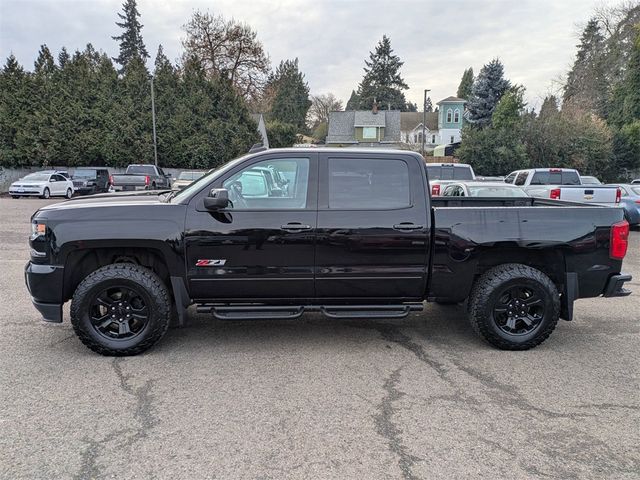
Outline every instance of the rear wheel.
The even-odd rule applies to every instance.
[[[534,347],[546,340],[555,328],[559,318],[560,306],[559,294],[553,282],[542,272],[529,266],[518,264],[504,264],[491,269],[478,278],[474,285],[469,300],[469,318],[472,326],[478,335],[497,348],[508,350],[526,350]]]
[[[41,197],[42,198],[46,199],[50,198],[50,191],[48,187],[45,187],[43,191],[43,193]]]
[[[74,294],[71,306],[71,322],[76,333],[82,342],[92,350],[103,355],[118,356],[135,355],[144,352],[160,340],[168,330],[171,308],[171,299],[167,288],[159,277],[149,269],[133,264],[113,264],[101,268],[93,272],[82,281]]]
[[[65,198],[66,197],[68,199],[72,198],[73,192],[71,188],[68,188],[66,192]]]
[[[10,196],[14,199],[17,199],[21,197],[18,195],[12,195]]]

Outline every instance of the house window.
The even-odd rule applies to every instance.
[[[454,113],[454,122],[457,123],[460,121],[460,113],[459,109],[456,109]]]
[[[452,121],[452,117],[453,113],[451,109],[448,109],[446,119],[447,123],[451,123]]]
[[[363,139],[377,139],[377,128],[375,127],[363,127]]]
[[[422,132],[418,132],[416,135],[416,143],[422,143]]]
[[[454,143],[454,136],[451,136],[450,139],[450,143]]]
[[[432,135],[431,143],[434,144],[436,143],[436,136],[434,135]]]

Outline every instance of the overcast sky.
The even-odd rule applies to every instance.
[[[485,63],[498,56],[504,62],[507,77],[513,82],[526,85],[529,104],[537,107],[545,95],[558,87],[555,81],[569,69],[576,52],[578,25],[584,24],[596,6],[618,3],[612,0],[446,0],[442,1],[396,0],[214,0],[138,0],[138,6],[144,27],[142,33],[152,61],[160,43],[171,59],[177,59],[181,51],[182,27],[194,9],[206,9],[247,23],[255,29],[275,65],[282,59],[298,57],[312,93],[332,92],[345,102],[362,77],[364,60],[384,33],[389,36],[396,54],[405,62],[402,73],[409,87],[407,98],[421,106],[424,88],[429,88],[434,103],[455,93],[464,69],[472,65],[476,74]],[[115,23],[122,0],[0,0],[0,54],[4,60],[12,51],[26,68],[31,69],[40,45],[46,43],[55,55],[63,45],[70,50],[81,49],[89,42],[112,56],[117,56],[118,46],[110,37],[120,33]]]

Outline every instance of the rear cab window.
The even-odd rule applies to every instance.
[[[582,185],[578,173],[575,171],[557,171],[551,170],[549,171],[539,171],[535,172],[531,181],[530,185]]]
[[[151,165],[130,165],[126,171],[127,174],[150,175],[155,175],[156,173],[155,167]]]
[[[429,180],[473,180],[474,178],[473,172],[470,166],[466,165],[430,165],[428,163],[426,167]]]

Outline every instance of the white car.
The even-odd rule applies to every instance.
[[[60,173],[51,171],[43,171],[30,174],[11,184],[9,191],[10,195],[14,198],[18,198],[22,196],[38,196],[45,199],[54,196],[62,196],[67,198],[71,198],[74,192],[74,188],[72,180]]]

